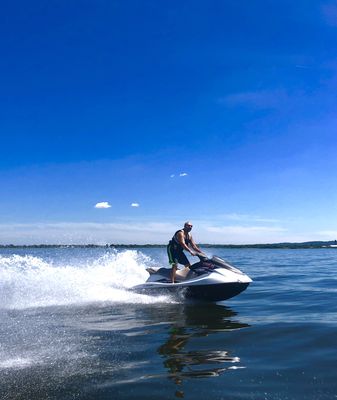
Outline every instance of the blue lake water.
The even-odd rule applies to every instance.
[[[132,293],[127,289],[147,279],[146,266],[167,265],[165,248],[145,248],[134,250],[92,249],[0,249],[0,399],[206,399],[252,399],[312,400],[337,398],[337,249],[289,250],[245,249],[207,249],[206,254],[216,254],[226,259],[248,274],[254,280],[247,290],[235,298],[222,303],[212,304],[188,302],[166,295],[154,297]]]

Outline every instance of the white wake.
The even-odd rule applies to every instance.
[[[155,297],[134,293],[128,289],[135,285],[142,283],[147,279],[148,275],[145,268],[151,264],[151,259],[140,252],[133,250],[128,250],[112,253],[108,253],[94,260],[87,261],[83,260],[61,265],[55,262],[38,257],[29,255],[24,256],[18,255],[0,256],[0,309],[20,309],[32,307],[38,307],[99,302],[151,303],[155,302],[170,301],[167,296]]]

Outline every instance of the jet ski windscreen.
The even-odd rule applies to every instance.
[[[217,256],[213,256],[211,260],[216,266],[227,269],[228,270],[232,271],[236,273],[243,274],[240,270],[236,268],[231,265],[226,261]]]

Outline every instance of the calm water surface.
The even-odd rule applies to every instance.
[[[168,296],[153,297],[131,293],[128,288],[147,279],[146,266],[167,265],[165,249],[145,249],[134,250],[76,249],[0,249],[0,399],[206,399],[313,399],[337,399],[337,249],[299,250],[207,249],[209,255],[216,254],[228,260],[248,274],[254,281],[244,293],[224,303],[211,304],[188,302]]]

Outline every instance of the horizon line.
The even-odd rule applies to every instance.
[[[104,244],[86,243],[82,243],[71,244],[67,243],[55,244],[48,244],[40,243],[38,244],[0,244],[0,248],[4,248],[31,247],[35,248],[40,247],[105,247],[103,248],[112,247],[110,248],[117,247],[166,247],[168,244],[154,243],[156,244],[150,243],[139,244],[133,243],[108,243]],[[274,246],[287,246],[296,245],[300,246],[307,245],[314,245],[319,246],[328,245],[337,246],[337,240],[329,240],[325,241],[317,240],[311,240],[313,241],[297,242],[285,242],[263,243],[259,243],[233,244],[229,243],[225,244],[217,243],[200,243],[199,246],[202,247],[243,247]]]

